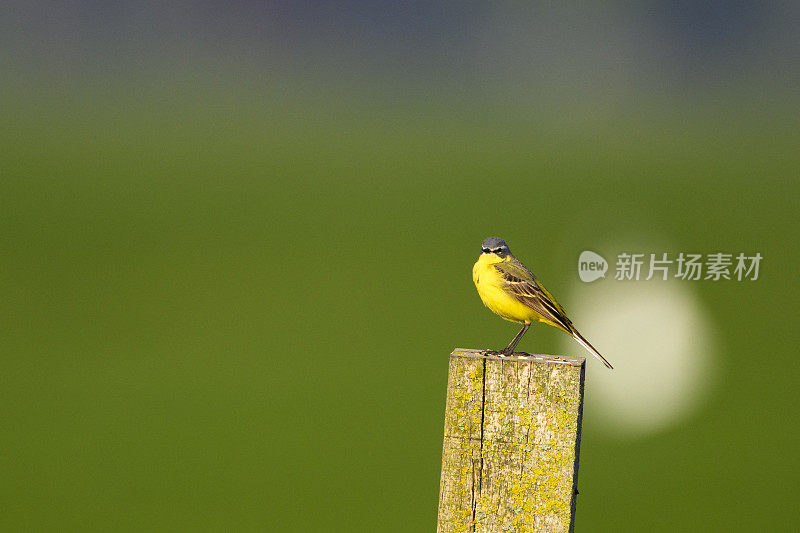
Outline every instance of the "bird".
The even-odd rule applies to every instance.
[[[480,255],[473,268],[473,280],[482,301],[493,312],[506,320],[523,324],[522,328],[503,351],[491,352],[503,356],[512,355],[517,345],[532,323],[536,321],[551,325],[565,332],[571,336],[610,369],[614,368],[578,331],[567,316],[565,309],[561,306],[533,273],[513,255],[506,241],[498,237],[489,237],[482,242]]]

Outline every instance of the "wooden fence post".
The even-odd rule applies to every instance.
[[[437,533],[474,532],[552,532],[573,531],[577,489],[577,477],[583,402],[585,358],[530,355],[500,358],[479,350],[457,349],[450,355]]]

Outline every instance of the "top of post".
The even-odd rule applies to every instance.
[[[586,359],[583,357],[563,356],[559,356],[543,354],[530,354],[522,352],[517,352],[511,356],[501,356],[490,350],[483,350],[459,348],[455,348],[449,357],[457,357],[477,359],[487,359],[514,362],[529,362],[533,361],[543,363],[558,364],[579,367],[584,366]]]

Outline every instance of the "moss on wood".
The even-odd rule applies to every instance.
[[[474,350],[456,349],[450,358],[440,493],[438,531],[442,533],[465,532],[496,532],[571,531],[574,513],[585,363],[583,359],[545,356],[500,358]]]

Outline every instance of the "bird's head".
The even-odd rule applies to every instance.
[[[506,242],[498,237],[489,237],[483,241],[481,248],[482,254],[493,254],[503,259],[512,254]]]

